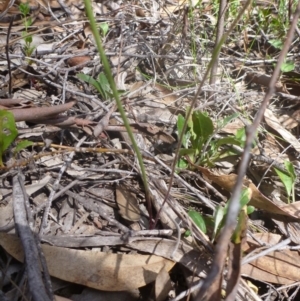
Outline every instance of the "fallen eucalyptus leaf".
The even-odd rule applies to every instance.
[[[111,254],[89,250],[77,250],[51,246],[47,245],[42,245],[42,249],[44,253],[48,267],[50,275],[60,279],[94,288],[99,290],[110,291],[118,291],[134,289],[144,286],[156,280],[157,275],[163,267],[168,271],[174,266],[174,262],[170,260],[154,255]],[[19,261],[23,262],[24,256],[20,240],[15,236],[4,233],[0,233],[0,244],[8,253]]]

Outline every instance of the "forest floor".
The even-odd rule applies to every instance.
[[[300,275],[299,256],[300,233],[299,143],[300,99],[299,46],[300,32],[297,26],[277,77],[272,77],[290,29],[297,3],[290,1],[219,1],[92,1],[92,10],[121,103],[143,160],[141,164],[115,99],[115,95],[103,66],[82,0],[17,0],[6,1],[0,0],[0,11],[0,300],[69,300],[266,300],[298,300]],[[273,92],[268,101],[267,91]]]

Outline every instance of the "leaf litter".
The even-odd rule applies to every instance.
[[[18,8],[22,1],[6,2],[0,6],[2,33],[9,36],[10,67],[5,56],[6,39],[0,39],[1,110],[12,113],[17,123],[18,137],[16,143],[25,138],[33,142],[24,144],[14,152],[14,145],[2,151],[4,166],[1,170],[0,226],[2,230],[0,244],[7,254],[22,262],[23,247],[16,235],[16,214],[13,178],[17,170],[23,176],[23,194],[26,210],[26,225],[32,233],[38,233],[51,281],[55,283],[55,277],[71,282],[98,289],[94,294],[113,300],[113,292],[138,290],[132,298],[146,300],[150,295],[156,300],[196,297],[199,286],[206,277],[212,264],[214,217],[217,206],[224,206],[224,200],[229,199],[237,178],[237,168],[243,144],[240,129],[249,124],[259,107],[264,91],[270,82],[272,60],[261,63],[267,55],[276,57],[276,51],[257,47],[253,53],[250,45],[261,42],[251,35],[251,28],[246,28],[243,37],[238,33],[235,40],[222,48],[219,66],[226,76],[220,77],[213,86],[204,86],[196,106],[198,110],[207,114],[216,130],[219,121],[235,113],[237,117],[209,136],[201,147],[205,153],[213,150],[215,139],[227,139],[220,149],[219,158],[202,156],[204,167],[194,162],[178,170],[169,197],[165,200],[170,179],[170,168],[178,142],[177,115],[184,115],[194,96],[213,49],[212,40],[216,21],[213,9],[207,1],[200,4],[177,1],[163,3],[131,1],[93,3],[104,45],[124,106],[141,149],[149,178],[152,205],[147,204],[140,178],[140,171],[119,114],[114,108],[101,63],[85,16],[83,3],[79,1],[29,1],[31,24],[29,31],[32,36],[34,51],[30,58],[24,55],[24,20]],[[228,248],[227,277],[221,273],[212,287],[218,295],[214,300],[232,296],[237,300],[266,300],[269,294],[277,294],[278,300],[284,300],[285,295],[296,296],[294,285],[299,281],[297,244],[299,244],[299,185],[297,107],[293,101],[297,95],[295,85],[297,73],[286,72],[275,84],[276,93],[261,125],[243,186],[251,190],[251,198],[248,205],[255,207],[255,211],[241,225],[247,235],[240,233],[240,242],[231,242]],[[286,160],[293,164],[295,172],[295,202],[287,204],[288,194],[273,167],[285,172]],[[274,250],[244,265],[242,260],[250,252],[259,253],[284,241],[289,236],[291,241],[283,248]],[[17,293],[13,285],[0,288],[7,297]],[[16,282],[27,297],[33,292],[25,289],[26,283]],[[183,269],[194,275],[191,282],[188,276],[182,279]],[[74,300],[80,296],[72,292],[63,296]],[[258,63],[253,72],[246,72],[253,62]],[[241,140],[239,146],[231,144],[237,137]],[[298,52],[298,47],[295,43],[290,51]],[[203,123],[201,133],[208,131]],[[195,283],[189,292],[187,284]],[[53,293],[58,294],[60,290],[53,287]],[[266,8],[272,10],[274,6],[265,4]],[[145,290],[146,283],[152,293]]]

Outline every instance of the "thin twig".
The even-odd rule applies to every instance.
[[[13,15],[11,20],[9,24],[8,30],[7,31],[6,42],[5,49],[7,62],[9,78],[9,85],[8,89],[9,97],[11,97],[12,93],[12,77],[10,60],[9,55],[9,44],[10,34],[14,19],[15,15]]]

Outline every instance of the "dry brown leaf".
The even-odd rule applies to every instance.
[[[178,98],[178,96],[174,94],[172,90],[170,90],[163,86],[156,83],[157,84],[151,85],[145,85],[145,82],[141,81],[139,82],[134,82],[130,88],[131,96],[141,96],[152,100],[155,102],[164,104],[169,106],[174,104]],[[153,89],[154,87],[154,91],[157,93],[153,93]]]
[[[68,65],[72,67],[75,66],[83,64],[88,62],[92,59],[88,56],[79,56],[75,57],[72,57],[67,60]]]
[[[99,290],[110,291],[118,291],[134,289],[138,288],[156,280],[157,275],[163,267],[168,271],[174,266],[174,262],[155,255],[150,255],[110,254],[101,252],[97,252],[89,250],[77,250],[51,246],[47,245],[41,245],[46,259],[50,275],[60,279],[94,288]],[[4,233],[0,233],[0,244],[8,253],[19,261],[23,261],[24,257],[22,246],[19,239],[15,236]]]
[[[279,275],[274,275],[270,273],[260,269],[250,264],[247,264],[242,266],[242,272],[241,270],[242,275],[244,275],[248,277],[250,277],[256,280],[268,282],[270,283],[285,284],[285,285],[294,283],[295,281],[290,280],[283,277],[277,276]]]
[[[259,258],[255,260],[248,264],[242,266],[242,273],[246,275],[259,280],[264,281],[281,284],[289,284],[300,280],[300,266],[299,262],[300,257],[298,251],[282,250],[272,252],[265,256]],[[278,243],[282,238],[280,235],[271,233],[254,233],[255,238],[263,242],[273,245]],[[243,245],[243,249],[245,252],[249,252],[256,248],[261,246],[253,239],[248,238],[247,243]]]
[[[172,287],[170,277],[168,273],[163,267],[157,276],[155,283],[155,300],[158,301],[163,301],[167,299],[168,294]]]
[[[233,134],[235,135],[239,129],[243,128],[245,126],[243,122],[239,119],[237,118],[232,122],[228,124],[224,127],[222,128],[220,132],[223,133]]]
[[[294,128],[298,126],[299,122],[292,117],[294,116],[285,115],[281,115],[279,118],[279,122],[281,123],[283,127],[289,130]]]
[[[13,220],[13,202],[11,201],[10,200],[6,206],[1,206],[0,215],[0,227],[1,227],[5,226]]]
[[[264,115],[266,123],[273,129],[281,135],[283,139],[289,143],[299,152],[300,152],[300,144],[296,138],[288,131],[282,126],[280,122],[275,116],[271,110],[267,109],[266,110]]]
[[[244,179],[244,186],[249,187],[252,191],[252,197],[249,204],[259,209],[265,210],[270,213],[288,216],[299,219],[300,215],[299,208],[300,210],[300,202],[295,203],[287,205],[283,203],[285,205],[278,205],[268,198],[261,193],[251,181]],[[226,190],[231,192],[236,182],[237,176],[236,174],[224,175],[219,176],[214,174],[206,168],[200,166],[196,166],[198,170],[200,170],[206,177]]]
[[[119,211],[122,217],[127,220],[134,221],[139,221],[140,219],[140,211],[138,201],[136,195],[128,190],[125,186],[119,186],[116,190],[116,201],[119,207]]]
[[[168,89],[165,87],[156,83],[154,87],[157,92],[157,93],[160,98],[158,100],[152,93],[152,98],[154,98],[153,100],[156,102],[162,103],[168,105],[174,105],[176,101],[179,98],[175,95],[174,95],[173,91]]]

